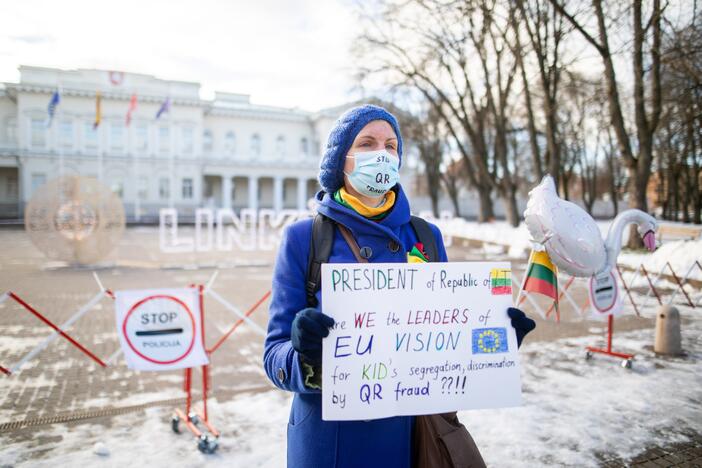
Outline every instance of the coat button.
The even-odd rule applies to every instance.
[[[286,381],[285,380],[286,375],[284,370],[281,366],[281,368],[279,368],[277,372],[277,376],[278,380],[282,383]]]
[[[395,240],[391,240],[388,245],[389,250],[393,253],[397,253],[400,249],[400,245]]]
[[[369,259],[371,258],[373,252],[372,251],[371,247],[365,246],[360,248],[360,255],[362,258]]]

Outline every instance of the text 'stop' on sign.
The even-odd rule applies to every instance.
[[[132,369],[153,371],[179,369],[208,364],[208,358],[203,346],[201,313],[198,292],[195,288],[129,290],[116,292],[116,323],[121,345],[128,367]]]

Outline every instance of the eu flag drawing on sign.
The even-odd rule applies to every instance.
[[[472,330],[472,350],[473,354],[484,354],[503,353],[508,351],[507,333],[505,328],[482,328]]]

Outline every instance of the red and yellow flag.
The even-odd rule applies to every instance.
[[[96,109],[95,120],[93,125],[93,129],[97,129],[101,122],[101,95],[99,91],[97,91],[96,94]]]
[[[527,275],[523,290],[542,294],[552,298],[558,307],[558,287],[557,270],[546,252],[542,251],[536,252],[532,251],[531,260],[527,270]]]

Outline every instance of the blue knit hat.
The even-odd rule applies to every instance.
[[[394,116],[382,107],[367,104],[349,109],[338,118],[330,132],[325,150],[320,162],[320,171],[318,177],[319,183],[324,191],[331,194],[343,186],[344,180],[343,168],[346,155],[358,133],[370,122],[376,120],[384,120],[391,125],[398,139],[398,146],[397,150],[401,166],[403,145],[398,122]]]

